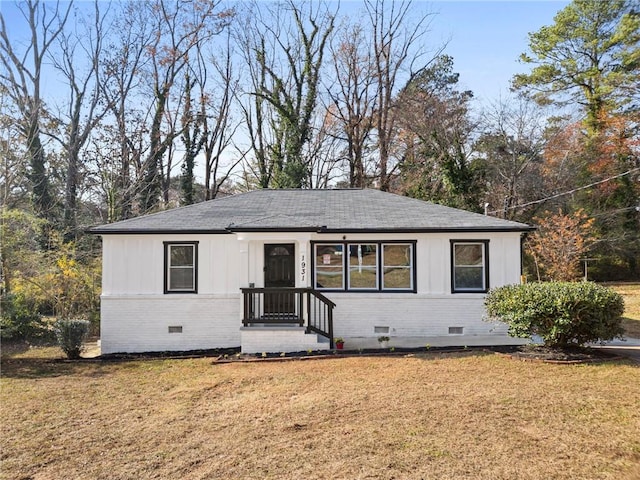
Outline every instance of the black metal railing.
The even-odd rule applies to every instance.
[[[307,330],[314,332],[329,338],[330,342],[330,348],[334,349],[333,320],[333,309],[337,305],[320,293],[309,288],[307,291]]]
[[[242,288],[243,298],[243,325],[248,326],[254,324],[296,324],[300,326],[306,326],[307,331],[323,335],[329,339],[331,348],[334,348],[333,335],[333,310],[336,305],[324,295],[309,288]]]

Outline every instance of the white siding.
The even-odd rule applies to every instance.
[[[172,235],[168,236],[150,235],[105,235],[103,239],[103,289],[101,299],[101,345],[103,353],[188,350],[221,347],[237,347],[240,343],[241,296],[239,289],[239,254],[238,243],[234,235]],[[198,294],[164,294],[164,241],[198,241]],[[168,326],[182,326],[182,333],[169,333]]]
[[[300,287],[312,286],[311,267],[313,256],[310,241],[333,242],[401,240],[416,241],[416,271],[417,293],[369,293],[329,292],[325,294],[337,304],[334,314],[334,335],[344,337],[375,338],[374,326],[390,327],[389,336],[407,338],[414,337],[447,336],[449,327],[463,327],[465,336],[504,334],[504,328],[483,321],[484,294],[451,294],[451,240],[489,240],[489,258],[490,288],[520,281],[520,233],[463,234],[435,233],[380,235],[372,234],[244,233],[236,235],[103,235],[103,285],[101,314],[101,338],[103,353],[202,349],[240,346],[241,338],[242,299],[239,289],[253,283],[257,288],[264,284],[264,243],[296,243],[296,285]],[[198,241],[198,294],[163,294],[164,241]],[[452,335],[452,344],[466,344],[464,338]],[[168,333],[169,326],[182,326],[182,333]],[[306,276],[302,271],[302,254],[306,263]]]
[[[180,295],[179,300],[172,295],[159,296],[153,295],[125,296],[101,296],[101,343],[102,353],[165,351],[182,351],[220,347],[237,347],[240,343],[239,319],[240,311],[240,294],[227,296],[207,295]],[[182,333],[169,333],[169,326],[182,328]]]
[[[334,332],[336,336],[347,337],[377,337],[382,334],[374,332],[374,327],[389,327],[389,337],[407,337],[444,336],[448,335],[449,327],[464,327],[464,335],[492,335],[497,333],[495,324],[483,321],[484,310],[483,305],[484,296],[461,294],[454,296],[436,296],[420,294],[383,294],[373,298],[365,294],[350,294],[328,294],[326,295],[338,305],[334,312]]]
[[[164,284],[164,241],[198,241],[198,294],[239,294],[239,252],[237,238],[233,235],[107,235],[103,236],[103,283],[102,296],[163,294]]]

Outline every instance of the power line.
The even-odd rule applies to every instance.
[[[545,202],[545,201],[557,198],[599,185],[618,178],[628,175],[637,171],[640,171],[640,167],[637,167],[617,175],[592,183],[588,185],[576,188],[569,191],[564,192],[552,195],[545,198],[533,201],[518,205],[507,207],[507,210],[511,210],[525,207]],[[496,210],[486,213],[491,214],[495,214],[505,210]]]
[[[599,217],[621,213],[626,211],[635,210],[640,212],[640,205],[636,206],[631,206],[603,212],[592,215],[590,216],[594,218]]]

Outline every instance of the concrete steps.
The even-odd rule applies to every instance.
[[[267,352],[265,353],[291,352],[314,350],[330,350],[330,344],[329,339],[320,335],[313,333],[307,333],[305,327],[286,325],[270,324],[272,325],[254,325],[245,327],[241,327],[241,352],[246,354]]]

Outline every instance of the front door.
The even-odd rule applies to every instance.
[[[280,288],[295,287],[295,244],[265,244],[264,249],[264,257],[265,261],[264,274],[264,284],[265,288]],[[269,293],[265,294],[265,315],[284,317],[290,317],[295,315],[295,294],[292,292],[282,292],[280,293]]]

